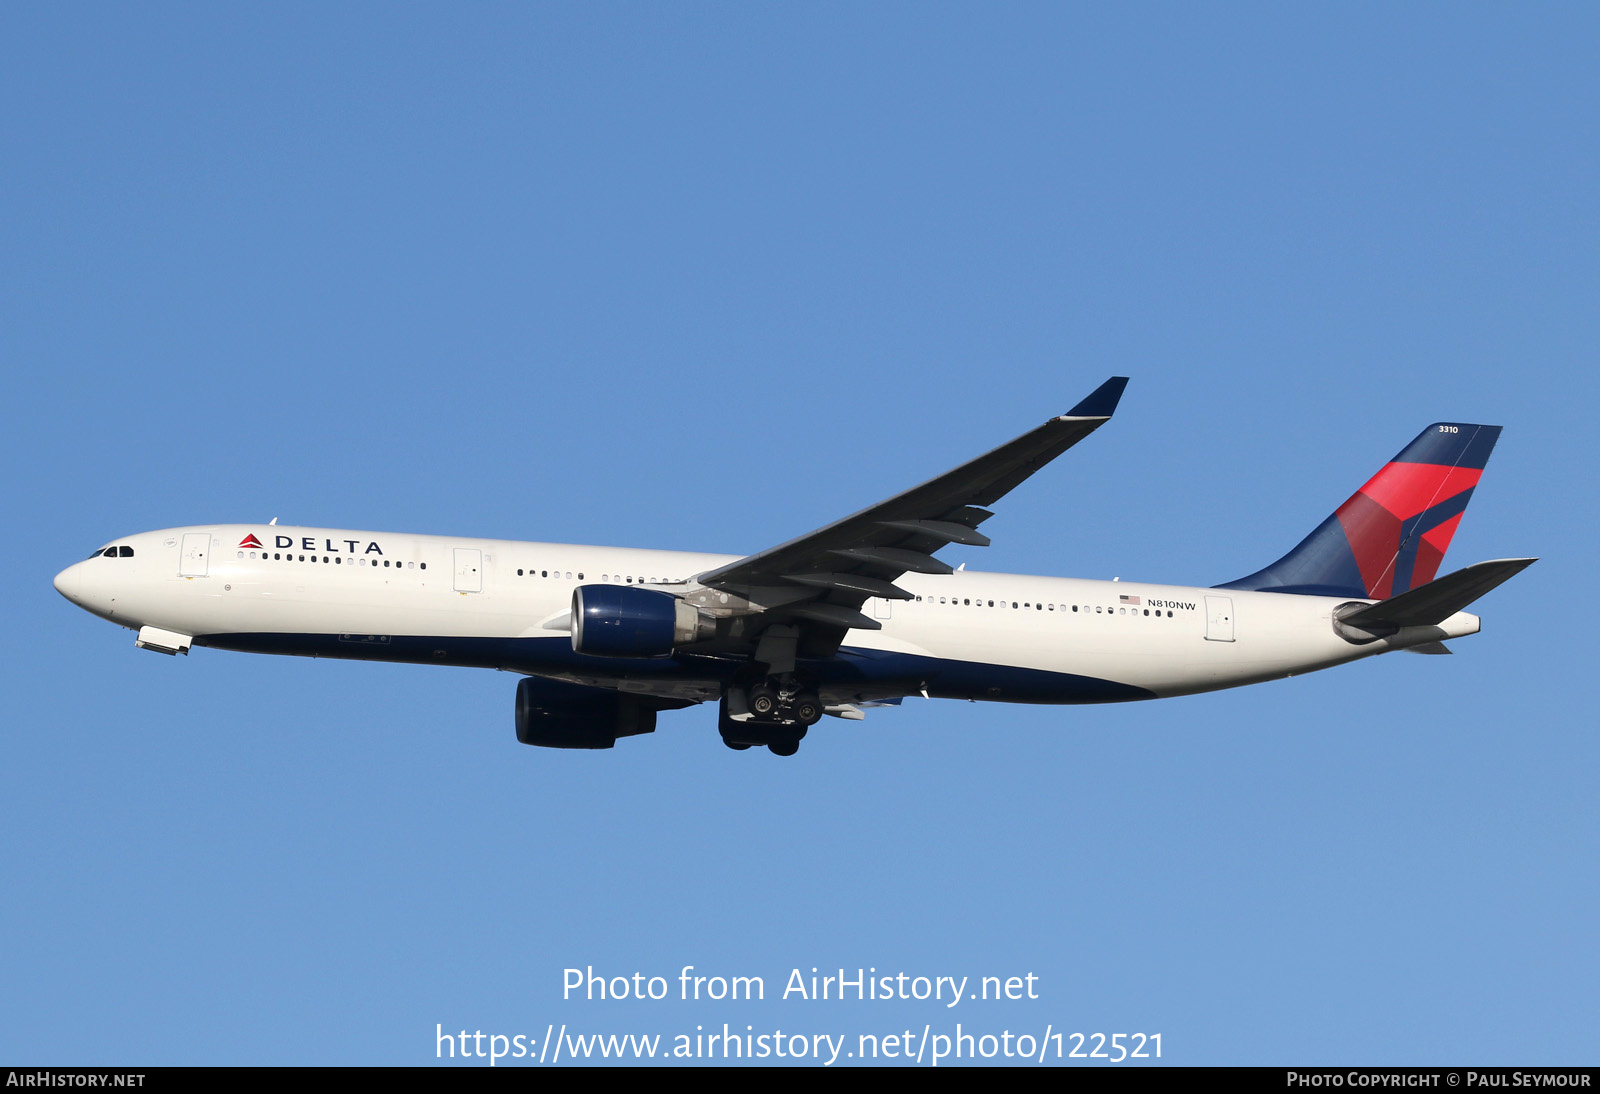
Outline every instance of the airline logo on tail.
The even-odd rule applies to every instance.
[[[1436,422],[1425,430],[1366,483],[1290,553],[1257,573],[1220,587],[1382,599],[1395,596],[1433,580],[1500,433],[1500,426]]]
[[[1481,462],[1477,467],[1425,462],[1401,462],[1407,449],[1341,506],[1335,515],[1346,534],[1368,598],[1384,599],[1433,580],[1483,470]],[[1497,428],[1439,424],[1430,428],[1454,441],[1462,432]]]

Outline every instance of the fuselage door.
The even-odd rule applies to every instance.
[[[208,576],[208,558],[212,536],[209,532],[183,534],[181,547],[180,576],[193,577]]]
[[[1205,638],[1210,641],[1231,642],[1235,640],[1232,602],[1230,597],[1214,596],[1205,596],[1207,624]]]
[[[482,592],[482,550],[471,548],[454,548],[454,591],[466,593]]]

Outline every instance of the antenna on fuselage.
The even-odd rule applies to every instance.
[[[278,518],[275,515],[269,522],[269,526],[275,526]]]

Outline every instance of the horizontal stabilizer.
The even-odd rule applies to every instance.
[[[1538,560],[1532,558],[1487,561],[1470,566],[1389,599],[1341,617],[1339,623],[1370,632],[1379,628],[1438,625]]]

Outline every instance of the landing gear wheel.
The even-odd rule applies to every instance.
[[[800,743],[796,740],[792,741],[774,742],[768,745],[769,750],[775,755],[787,757],[795,755],[798,751]]]
[[[728,748],[741,751],[749,749],[751,745],[747,743],[742,743],[724,739],[724,743]]]
[[[774,690],[765,686],[759,686],[751,689],[749,693],[748,704],[750,712],[760,719],[766,720],[772,718],[778,709],[778,696]]]
[[[823,714],[823,708],[820,700],[813,696],[801,696],[794,701],[792,709],[793,716],[796,722],[803,726],[810,726],[819,721]]]

